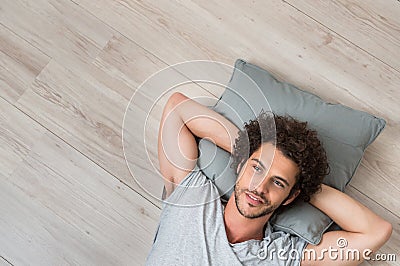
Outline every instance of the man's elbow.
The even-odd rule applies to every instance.
[[[376,249],[378,249],[381,247],[390,239],[392,232],[393,229],[392,224],[385,220],[382,220],[377,227],[376,232],[375,230],[374,236],[375,236],[377,241],[377,245]]]
[[[383,243],[387,242],[391,236],[393,229],[392,224],[387,221],[384,221],[382,228],[383,234],[384,232],[383,237]]]

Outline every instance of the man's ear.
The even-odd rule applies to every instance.
[[[283,205],[287,205],[289,204],[300,194],[301,190],[300,189],[296,190],[294,193],[290,193],[293,195],[289,195],[289,197],[281,204]]]
[[[242,160],[238,165],[236,171],[237,171],[236,182],[236,183],[239,182],[240,178],[241,180],[242,175],[241,175],[243,171],[246,166],[247,161]]]
[[[236,171],[236,174],[239,175],[241,168],[241,163],[242,162],[238,163]]]
[[[243,158],[238,165],[236,171],[236,172],[238,176],[245,165],[246,162],[245,162]]]

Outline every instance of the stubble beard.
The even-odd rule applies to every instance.
[[[253,191],[249,191],[248,189],[240,189],[236,184],[234,189],[235,197],[235,201],[237,209],[242,216],[246,218],[253,219],[259,218],[270,214],[274,212],[279,206],[271,205],[269,201],[264,197],[262,195],[258,195],[257,193]],[[240,202],[239,197],[246,192],[246,191],[254,194],[262,198],[266,204],[264,204],[257,209],[254,206],[254,212],[250,213],[246,213],[245,209],[246,208],[240,204],[249,204],[246,202]]]

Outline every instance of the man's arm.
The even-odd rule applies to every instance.
[[[322,211],[326,214],[344,230],[342,231],[332,231],[324,234],[320,244],[316,245],[307,244],[305,255],[301,265],[359,265],[363,260],[363,252],[368,249],[372,251],[378,250],[390,237],[392,230],[392,225],[378,216],[360,203],[343,193],[326,185],[322,185],[322,191],[313,196],[310,203]],[[310,250],[315,250],[318,257],[325,252],[322,260],[316,260],[312,258]],[[358,261],[357,256],[353,256],[354,252],[359,252],[360,258]],[[329,253],[329,249],[335,249],[339,251],[334,251],[330,257]],[[367,252],[367,256],[372,255]],[[359,250],[353,252],[355,249]],[[338,242],[342,238],[343,240]]]
[[[180,93],[174,93],[169,99],[164,108],[159,130],[158,139],[158,156],[161,174],[163,175],[166,189],[166,196],[169,196],[175,188],[182,180],[195,166],[198,155],[198,148],[194,136],[211,139],[215,144],[229,152],[233,151],[234,142],[238,135],[238,128],[223,116],[208,108],[192,100]]]

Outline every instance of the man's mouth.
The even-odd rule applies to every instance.
[[[247,191],[245,192],[247,201],[252,205],[256,206],[258,205],[265,204],[265,201],[259,197],[254,194],[250,192]]]

